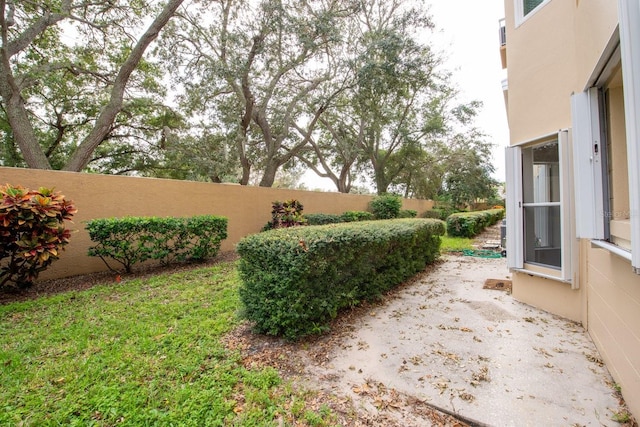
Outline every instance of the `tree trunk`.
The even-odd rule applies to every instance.
[[[121,67],[114,82],[109,103],[104,107],[99,116],[94,127],[90,133],[82,142],[74,152],[64,168],[69,171],[81,171],[89,162],[94,151],[104,140],[110,131],[117,114],[122,110],[124,91],[131,75],[139,63],[145,51],[152,41],[156,39],[162,29],[167,23],[184,0],[170,0],[142,36]]]
[[[335,181],[337,186],[338,191],[341,193],[349,193],[351,187],[350,172],[348,167],[344,167],[341,171],[339,179]]]
[[[4,60],[6,56],[3,54],[2,66],[0,66],[0,92],[2,96],[8,121],[10,125],[15,141],[19,147],[25,161],[30,168],[41,169],[51,169],[51,166],[38,141],[28,117],[24,102],[19,90],[13,81],[13,76],[8,71]]]
[[[0,0],[0,30],[3,36],[2,46],[0,46],[0,94],[2,98],[8,121],[12,131],[14,139],[21,151],[23,157],[29,167],[41,169],[51,169],[51,166],[36,137],[21,95],[21,88],[17,85],[11,69],[10,58],[19,52],[25,43],[27,44],[41,32],[49,26],[62,19],[61,15],[50,15],[42,17],[35,25],[25,31],[17,41],[8,44],[6,35],[8,23],[5,19],[5,12],[6,4],[4,0]]]
[[[276,174],[278,170],[279,166],[272,161],[269,161],[266,166],[261,180],[259,184],[260,187],[272,187],[275,181]]]

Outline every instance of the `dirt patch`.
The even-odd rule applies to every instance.
[[[499,279],[488,279],[484,282],[483,289],[498,290],[507,291],[505,292],[511,293],[512,289],[512,284],[511,280]]]

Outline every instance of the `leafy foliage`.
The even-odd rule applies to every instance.
[[[413,218],[417,217],[417,211],[415,210],[405,209],[407,210],[400,210],[399,213],[398,218]]]
[[[60,253],[70,241],[71,231],[65,227],[64,222],[72,219],[77,210],[71,201],[66,200],[62,194],[46,188],[31,190],[18,186],[7,185],[0,187],[0,196],[2,200],[0,207],[0,289],[9,286],[23,287],[28,285],[55,260],[59,258]]]
[[[471,238],[483,231],[487,227],[496,223],[504,217],[505,209],[490,209],[490,210],[471,212],[464,212],[451,214],[447,219],[447,235],[455,237],[464,237]]]
[[[3,151],[13,154],[16,146],[20,146],[20,157],[10,156],[9,164],[28,164],[31,168],[82,170],[91,162],[89,170],[110,173],[121,173],[146,168],[156,160],[163,137],[175,124],[167,119],[170,109],[163,104],[166,88],[161,84],[163,69],[143,56],[146,50],[183,0],[169,0],[161,6],[144,1],[104,0],[78,0],[74,1],[42,0],[37,2],[14,1],[2,2],[0,28],[3,38],[0,66],[1,121],[9,124],[10,132],[1,124]],[[147,31],[141,32],[141,27],[148,23]]]
[[[323,225],[343,222],[342,216],[334,214],[314,213],[310,214],[304,214],[304,217],[306,220],[307,225]]]
[[[306,220],[303,214],[303,205],[298,200],[292,199],[284,202],[276,201],[272,203],[272,220],[263,228],[266,230],[291,227],[305,224]]]
[[[399,216],[402,205],[402,201],[399,195],[391,194],[387,193],[374,197],[369,204],[369,208],[376,219],[391,219],[396,218]]]
[[[445,204],[441,204],[434,206],[431,210],[425,211],[422,215],[422,217],[429,218],[436,218],[445,221],[452,214],[458,212],[458,210],[449,205]]]
[[[98,244],[90,248],[87,255],[100,257],[109,266],[104,257],[113,259],[122,265],[128,273],[135,264],[149,260],[155,260],[164,263],[176,261],[198,261],[213,257],[218,253],[221,243],[227,236],[227,218],[207,215],[183,218],[130,217],[120,218],[104,218],[88,221],[86,225],[90,238]]]
[[[342,222],[347,222],[364,221],[373,220],[374,216],[371,212],[365,211],[347,211],[341,214]]]
[[[403,219],[399,220],[324,225],[315,227],[297,227],[270,231],[245,237],[236,246],[241,257],[239,269],[243,283],[238,291],[245,308],[244,317],[254,322],[258,331],[265,334],[280,335],[292,339],[326,330],[329,320],[335,317],[340,309],[358,304],[362,300],[375,298],[413,275],[435,260],[439,254],[440,236],[444,234],[444,223],[438,220],[420,219]]]

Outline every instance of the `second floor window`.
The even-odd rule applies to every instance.
[[[519,0],[523,2],[523,16],[527,15],[543,2],[545,0]]]
[[[514,0],[515,4],[515,17],[516,27],[522,23],[537,11],[543,7],[547,3],[551,0]]]

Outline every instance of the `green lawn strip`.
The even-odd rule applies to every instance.
[[[441,253],[454,252],[461,252],[466,249],[473,249],[472,245],[473,239],[468,238],[456,237],[451,237],[446,235],[441,237],[441,245],[440,249]]]
[[[238,295],[238,277],[234,263],[222,263],[217,266],[112,285],[99,286],[87,291],[68,293],[33,301],[0,306],[0,425],[47,426],[59,425],[98,426],[124,425],[133,426],[161,425],[200,426],[235,425],[239,426],[278,425],[278,419],[309,418],[303,404],[298,414],[291,412],[292,401],[304,399],[280,378],[274,369],[247,369],[242,365],[240,355],[225,348],[221,342],[222,336],[237,325]],[[333,416],[326,414],[312,425],[330,425]]]

